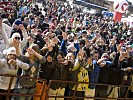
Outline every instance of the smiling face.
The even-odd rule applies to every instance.
[[[75,57],[73,53],[68,53],[67,56],[66,56],[68,61],[74,61],[75,59]]]

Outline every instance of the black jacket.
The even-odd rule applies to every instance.
[[[69,81],[71,76],[70,75],[70,70],[73,66],[74,65],[70,62],[69,61],[68,65],[58,64],[60,63],[55,63],[55,67],[52,73],[51,80],[56,80]],[[50,87],[50,88],[55,89],[53,90],[60,88],[58,87],[63,88],[67,87],[67,84],[66,83],[62,83],[58,82],[59,83],[55,82],[57,83],[52,83]]]

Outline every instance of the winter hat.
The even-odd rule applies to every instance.
[[[19,33],[13,33],[12,37],[10,38],[14,39],[16,37],[21,37]]]
[[[12,54],[16,55],[16,48],[15,47],[12,47],[8,48],[8,49],[3,51],[3,54],[10,55],[8,54]]]
[[[15,20],[14,24],[18,25],[22,24],[22,21],[18,19],[16,20]]]

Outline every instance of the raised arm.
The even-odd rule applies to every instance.
[[[0,19],[0,26],[1,32],[0,32],[3,37],[5,44],[8,49],[9,46],[9,40],[7,34],[1,21]]]
[[[34,55],[39,59],[41,63],[45,63],[46,62],[46,58],[41,55],[35,51],[31,48],[28,48],[27,51],[29,54],[33,54]]]
[[[61,34],[63,35],[63,39],[60,47],[60,51],[64,52],[66,54],[67,53],[66,49],[67,41],[67,34],[65,33]]]
[[[18,60],[17,59],[16,64],[19,68],[21,68],[25,70],[29,68],[29,64],[24,63]]]
[[[27,42],[28,36],[27,32],[23,25],[21,25],[19,26],[22,31],[23,35],[24,39],[23,37],[22,45],[21,45],[23,49],[25,47]]]

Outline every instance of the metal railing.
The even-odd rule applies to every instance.
[[[20,94],[14,93],[10,93],[11,89],[12,81],[13,83],[13,78],[18,78],[18,79],[22,78],[29,79],[30,81],[30,79],[38,81],[36,80],[41,81],[43,81],[45,85],[47,81],[45,79],[30,77],[20,76],[6,75],[0,74],[0,76],[9,77],[10,77],[10,81],[9,79],[10,83],[9,81],[8,92],[6,93],[0,93],[0,95],[6,95],[6,100],[9,100],[9,96],[29,96],[41,98],[37,100],[42,100],[42,96],[44,92],[44,88],[42,88],[42,91],[39,95],[35,93],[33,94]]]
[[[30,77],[18,76],[4,75],[0,74],[0,76],[9,77],[11,77],[9,81],[10,81],[9,84],[8,88],[8,92],[6,93],[0,93],[0,95],[6,95],[7,97],[7,99],[5,100],[9,100],[9,96],[32,96],[33,98],[33,100],[47,100],[49,98],[62,98],[77,99],[81,99],[85,98],[96,99],[102,100],[106,99],[110,99],[125,100],[133,100],[133,98],[127,98],[127,96],[129,88],[133,87],[133,86],[125,85],[120,85],[104,84],[96,83],[80,82],[67,81],[55,80],[50,80],[48,85],[47,86],[47,90],[45,86],[44,88],[44,84],[41,91],[39,94],[33,93],[35,94],[24,94],[10,93],[11,89],[11,85],[12,85],[13,78],[19,78],[17,79],[23,78],[36,80],[43,81],[46,86],[46,82],[47,82],[45,79],[37,78]],[[97,85],[104,86],[120,87],[123,87],[128,88],[126,92],[126,94],[124,98],[113,98],[105,97],[107,98],[103,97],[84,97],[86,96],[82,97],[77,97],[76,95],[76,91],[79,84],[89,84],[97,86]],[[62,84],[64,83],[69,85],[70,84],[75,84],[76,86],[74,90],[74,92],[73,96],[50,96],[48,95],[50,87],[52,83],[62,83]],[[45,97],[43,96],[44,92],[46,94]],[[35,98],[36,97],[38,98]]]
[[[82,98],[90,99],[94,99],[95,100],[95,99],[99,100],[97,99],[102,100],[108,99],[123,100],[133,100],[133,98],[127,98],[127,94],[129,89],[130,88],[133,87],[133,86],[124,85],[120,85],[106,84],[95,83],[81,82],[66,81],[56,80],[52,80],[49,82],[47,94],[47,98],[67,98],[71,99],[69,98],[74,99],[84,99]],[[76,97],[76,91],[79,84],[89,84],[97,86],[97,85],[102,86],[106,86],[119,87],[123,87],[128,88],[127,90],[124,98],[117,98],[103,97],[94,97],[96,96],[92,97],[84,97],[86,96],[82,97]],[[76,88],[75,88],[73,96],[49,96],[48,94],[50,87],[51,84],[54,83],[56,83],[54,82],[59,83],[74,84],[76,84]]]

